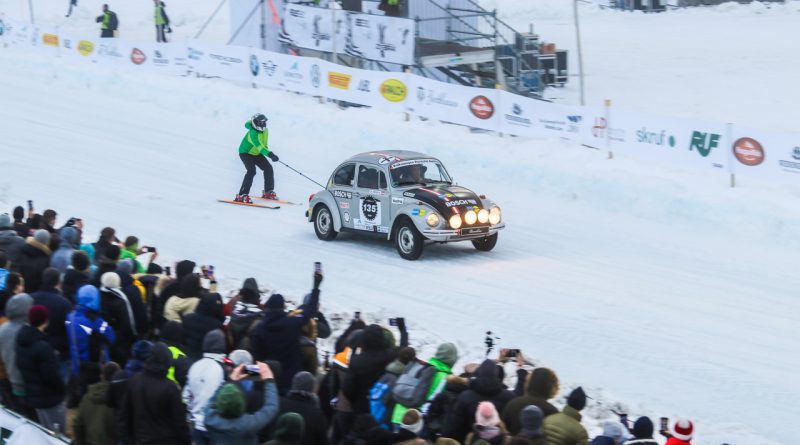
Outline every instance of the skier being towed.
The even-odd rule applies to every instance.
[[[273,169],[267,157],[274,162],[279,162],[279,157],[268,149],[268,140],[267,119],[264,114],[255,114],[245,125],[247,132],[242,141],[239,148],[239,156],[245,167],[246,172],[239,192],[233,201],[247,203],[252,203],[249,193],[257,167],[263,171],[264,179],[264,188],[262,194],[262,198],[270,200],[279,200],[278,196],[274,191],[274,180]]]

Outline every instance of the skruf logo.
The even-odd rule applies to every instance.
[[[733,145],[733,152],[737,160],[741,163],[748,166],[756,166],[762,163],[765,158],[765,152],[762,145],[755,139],[748,137],[743,137],[736,140]]]
[[[697,131],[693,131],[689,149],[690,151],[695,150],[703,157],[707,157],[714,148],[718,147],[720,139],[720,134],[706,133]]]

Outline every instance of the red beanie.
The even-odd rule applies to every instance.
[[[686,419],[678,419],[675,423],[673,427],[673,436],[678,439],[684,441],[689,441],[692,439],[693,431],[693,424],[690,420]]]
[[[40,305],[34,305],[29,309],[28,316],[29,324],[32,326],[37,328],[47,322],[49,317],[49,312],[46,306]]]

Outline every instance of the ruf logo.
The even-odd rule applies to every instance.
[[[720,139],[720,134],[706,133],[697,131],[693,131],[689,151],[696,150],[703,157],[707,157],[714,148],[718,147]]]

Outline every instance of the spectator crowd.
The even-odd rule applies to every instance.
[[[684,445],[692,442],[693,422],[662,418],[657,428],[648,416],[604,423],[603,433],[591,439],[581,421],[588,396],[580,386],[571,390],[562,409],[552,403],[560,390],[558,375],[550,368],[529,367],[520,351],[501,350],[497,359],[467,364],[455,372],[460,353],[453,343],[439,344],[433,357],[422,357],[410,345],[404,318],[391,319],[391,327],[366,323],[357,312],[328,354],[318,346],[319,340],[332,337],[332,329],[320,308],[322,272],[314,272],[310,291],[295,308],[280,293],[263,293],[254,278],[246,279],[237,293],[225,301],[217,291],[213,267],[199,266],[189,259],[162,268],[156,247],[142,245],[135,235],[121,240],[112,227],[103,228],[95,242],[87,241],[82,219],[70,218],[59,228],[57,212],[49,210],[36,214],[30,202],[27,210],[17,206],[10,215],[0,214],[0,401],[6,407],[72,439],[74,444],[132,444],[407,445],[655,445],[655,431],[666,437],[666,445]],[[508,387],[504,363],[516,360],[516,385]]]

